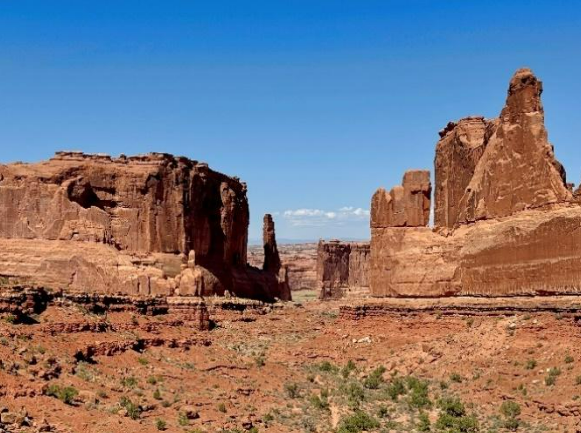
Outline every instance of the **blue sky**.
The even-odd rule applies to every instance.
[[[503,106],[509,78],[518,67],[530,66],[545,83],[544,103],[549,136],[573,183],[581,180],[580,122],[581,118],[581,7],[579,1],[392,1],[388,0],[222,1],[59,1],[0,0],[0,161],[47,159],[58,149],[131,154],[152,151],[169,152],[208,162],[212,168],[241,178],[248,183],[251,212],[250,238],[260,238],[262,214],[274,212],[279,239],[316,239],[320,237],[367,238],[369,199],[377,187],[398,185],[406,168],[432,168],[438,130],[450,121],[475,113],[494,118]]]

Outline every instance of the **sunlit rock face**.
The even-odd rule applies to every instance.
[[[505,106],[497,119],[470,117],[449,124],[440,133],[440,140],[436,146],[435,169],[434,228],[420,224],[402,224],[400,219],[394,217],[394,194],[381,189],[372,198],[370,285],[374,296],[441,296],[464,295],[491,296],[581,293],[581,206],[567,184],[563,167],[555,158],[552,145],[548,141],[541,98],[542,84],[529,69],[519,69],[511,79]]]

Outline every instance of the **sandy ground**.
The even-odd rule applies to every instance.
[[[13,431],[38,431],[41,427],[60,432],[256,432],[282,432],[323,431],[346,433],[362,431],[394,432],[403,431],[508,431],[507,427],[526,432],[581,432],[581,336],[575,316],[546,313],[497,316],[443,316],[435,313],[399,314],[353,319],[340,317],[339,302],[319,302],[312,293],[302,292],[299,302],[277,307],[269,312],[216,312],[216,328],[206,332],[194,330],[173,314],[152,317],[121,313],[97,316],[76,307],[51,307],[36,318],[37,324],[12,324],[7,316],[0,323],[0,405],[12,413],[27,413],[30,425]],[[86,353],[89,346],[98,353],[82,362],[79,353]],[[127,344],[137,340],[151,342],[140,346]],[[461,410],[450,410],[450,400]],[[93,323],[91,331],[80,324]]]

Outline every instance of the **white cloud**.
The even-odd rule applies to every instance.
[[[316,227],[333,225],[338,226],[351,222],[363,222],[369,220],[369,210],[350,206],[344,207],[337,210],[332,210],[310,209],[304,208],[292,210],[287,210],[282,213],[283,217],[289,221],[292,226],[299,227]]]

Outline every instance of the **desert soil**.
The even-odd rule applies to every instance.
[[[312,293],[300,292],[299,302],[278,305],[268,311],[218,311],[214,315],[216,326],[212,331],[195,331],[176,315],[142,316],[124,312],[95,315],[75,306],[51,306],[30,324],[14,324],[8,315],[0,322],[0,405],[4,413],[26,417],[25,426],[12,431],[92,432],[96,433],[133,432],[335,432],[465,431],[500,432],[511,428],[526,432],[576,432],[581,428],[581,337],[575,317],[548,313],[495,316],[441,315],[427,312],[355,319],[340,317],[339,301],[320,303]]]

